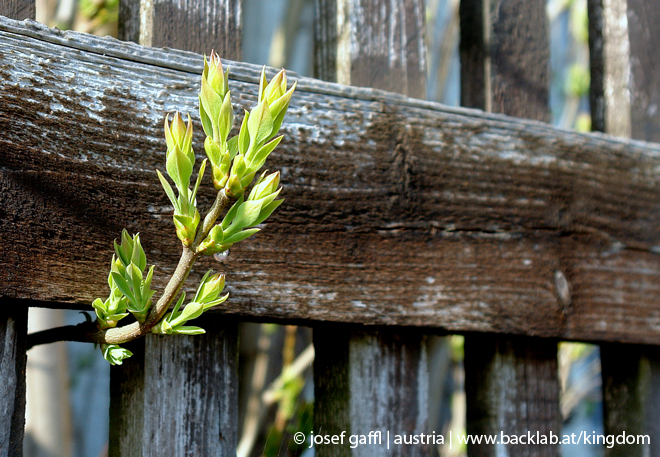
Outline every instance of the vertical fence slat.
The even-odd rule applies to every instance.
[[[132,455],[149,456],[171,455],[192,456],[204,455],[235,456],[238,439],[238,340],[237,321],[212,315],[202,318],[198,324],[208,332],[203,335],[162,337],[149,335],[145,340],[136,342],[134,356],[119,367],[113,367],[111,377],[111,431],[110,456]],[[121,1],[119,28],[120,38],[149,46],[164,46],[208,54],[213,48],[224,58],[239,60],[241,56],[241,0],[198,0],[145,2],[137,0]]]
[[[137,0],[127,0],[120,3],[119,39],[131,41],[147,46],[176,48],[208,55],[213,48],[221,57],[236,60],[240,59],[241,51],[241,31],[242,17],[240,1],[220,0],[163,0],[146,2]]]
[[[0,456],[21,457],[22,455],[25,419],[26,384],[25,376],[26,362],[27,308],[4,300],[0,305],[0,445]]]
[[[111,370],[111,431],[109,456],[160,456],[164,455],[191,456],[214,455],[225,457],[234,456],[237,444],[238,396],[237,372],[238,366],[237,327],[234,322],[227,324],[227,318],[212,316],[200,324],[207,330],[207,334],[190,337],[169,337],[150,335],[133,345],[134,356]]]
[[[539,341],[524,337],[504,337],[492,335],[468,335],[465,340],[465,385],[467,405],[467,433],[471,435],[527,435],[528,431],[536,437],[536,432],[548,436],[551,430],[556,436],[560,434],[561,421],[559,417],[557,369],[557,344],[552,342]],[[512,456],[559,456],[558,446],[543,445],[523,446],[510,446],[505,450],[492,445],[468,445],[469,457]]]
[[[465,106],[544,121],[549,120],[549,36],[544,0],[462,0],[460,6],[461,42],[461,102]],[[553,341],[523,337],[513,337],[498,335],[467,335],[465,343],[466,394],[467,408],[467,434],[523,434],[539,432],[546,435],[551,431],[557,435],[561,430],[561,419],[559,405],[559,385],[557,368],[557,343]],[[499,447],[483,444],[469,444],[468,451],[469,456],[559,456],[559,445],[515,446]]]
[[[3,0],[0,3],[0,16],[3,16],[19,20],[30,19],[34,20],[36,16],[36,4],[35,0]]]
[[[424,99],[426,95],[426,68],[424,38],[424,2],[417,0],[370,1],[362,0],[316,0],[315,29],[315,76],[320,79],[350,85],[372,87]]]
[[[655,2],[640,0],[588,0],[591,67],[591,93],[592,129],[616,135],[647,141],[660,141],[660,32],[657,26],[660,16],[660,10]],[[606,434],[650,435],[650,444],[623,445],[605,449],[607,457],[660,455],[660,362],[659,349],[630,345],[602,344],[601,349],[601,361],[603,381],[604,425]]]
[[[420,332],[393,328],[372,329],[328,324],[314,327],[315,362],[314,367],[315,391],[315,430],[322,434],[342,433],[367,435],[372,431],[395,434],[415,434],[426,432],[428,413],[428,372],[425,342]],[[421,98],[425,98],[424,11],[423,2],[418,0],[372,1],[350,0],[317,0],[315,33],[316,77],[345,84],[374,87]],[[430,446],[393,446],[387,451],[384,440],[382,446],[362,446],[352,449],[347,445],[318,445],[318,456],[361,455],[430,455]]]
[[[0,456],[17,457],[23,457],[23,441],[25,433],[26,389],[26,369],[27,357],[26,350],[28,308],[5,299],[0,301]],[[0,4],[0,15],[19,20],[28,19],[35,19],[35,0],[3,0]]]
[[[461,69],[461,105],[519,117],[545,121],[549,121],[549,34],[544,0],[461,0],[459,9],[461,33],[460,47]]]
[[[394,328],[360,329],[328,324],[315,326],[313,336],[316,353],[314,365],[315,401],[315,430],[322,435],[338,435],[345,431],[347,436],[344,445],[316,445],[318,456],[340,456],[349,455],[370,456],[393,455],[420,456],[429,455],[432,446],[408,446],[394,445],[394,435],[429,433],[426,429],[428,413],[428,372],[425,339],[418,330]],[[352,451],[348,444],[348,434],[368,435],[372,431],[382,431],[376,445],[359,447]],[[390,432],[390,450],[386,447],[387,432]]]

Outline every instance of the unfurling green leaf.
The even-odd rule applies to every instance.
[[[101,344],[101,348],[104,358],[112,365],[121,365],[125,359],[130,357],[134,354],[130,351],[117,345]]]

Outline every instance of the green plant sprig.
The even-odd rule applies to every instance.
[[[104,357],[112,364],[119,364],[132,353],[119,345],[151,333],[188,335],[205,333],[200,327],[187,325],[188,321],[197,318],[205,311],[225,301],[229,295],[220,296],[225,284],[225,275],[206,272],[192,300],[183,306],[186,296],[181,290],[198,256],[223,252],[259,231],[258,225],[265,221],[284,200],[277,198],[281,192],[279,172],[261,174],[245,199],[245,191],[283,136],[277,136],[297,83],[288,88],[284,69],[267,82],[264,69],[261,73],[257,105],[245,114],[238,136],[228,139],[234,119],[227,72],[223,70],[219,56],[213,51],[209,59],[205,58],[199,97],[199,111],[206,137],[204,147],[207,157],[201,163],[196,181],[191,190],[190,181],[194,171],[195,157],[192,146],[193,129],[189,115],[186,123],[177,111],[170,122],[169,114],[165,119],[164,128],[167,146],[165,175],[157,170],[159,180],[174,209],[173,220],[177,236],[182,244],[182,253],[178,264],[157,302],[153,305],[151,285],[154,265],[147,270],[147,260],[138,235],[130,236],[124,229],[120,243],[114,242],[115,251],[108,280],[110,294],[106,300],[96,299],[93,303],[97,318],[95,329],[86,332],[85,340],[100,344]],[[210,165],[213,184],[218,193],[203,221],[197,207],[196,196],[203,179],[207,161]],[[128,325],[118,326],[119,322],[131,314],[136,320]],[[229,206],[220,223],[216,223]]]

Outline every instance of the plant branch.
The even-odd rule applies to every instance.
[[[99,330],[95,323],[86,322],[73,326],[59,327],[28,335],[28,348],[42,344],[46,344],[61,340],[110,344],[121,344],[138,338],[148,334],[155,325],[162,319],[181,290],[185,281],[189,274],[196,259],[200,254],[196,252],[197,247],[206,237],[222,212],[227,206],[230,200],[223,190],[219,191],[214,202],[204,220],[201,228],[198,232],[192,247],[183,246],[183,250],[178,264],[158,301],[150,310],[144,323],[135,322],[131,324],[114,328]]]

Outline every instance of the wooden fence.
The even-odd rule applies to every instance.
[[[642,142],[660,139],[660,7],[652,0],[589,0],[592,116],[595,129],[616,135],[575,133],[548,126],[549,41],[543,0],[461,0],[462,109],[425,102],[424,6],[421,0],[317,0],[315,66],[318,80],[301,77],[284,128],[285,139],[270,168],[281,170],[286,201],[265,230],[226,261],[231,297],[206,325],[207,336],[174,338],[148,337],[135,345],[136,356],[111,373],[111,419],[114,423],[110,456],[234,456],[237,440],[237,319],[300,323],[314,327],[315,427],[321,433],[426,432],[426,401],[429,390],[425,334],[464,333],[468,433],[561,433],[557,355],[558,339],[601,343],[606,433],[650,434],[651,444],[615,446],[606,455],[660,456],[660,145]],[[120,41],[46,28],[34,22],[0,19],[0,225],[3,238],[0,259],[0,366],[0,455],[21,456],[24,415],[26,318],[28,306],[86,308],[104,288],[111,243],[124,227],[142,233],[148,258],[158,265],[160,284],[175,264],[179,249],[170,226],[170,208],[153,171],[163,164],[162,118],[173,109],[195,112],[202,53],[214,48],[231,61],[231,85],[239,106],[254,101],[259,68],[241,61],[241,0],[153,1],[125,0],[120,7]],[[383,448],[318,445],[317,455],[431,455],[430,446]],[[560,445],[500,446],[469,446],[469,456],[557,456]],[[34,17],[34,0],[4,0],[0,14],[18,19]]]

